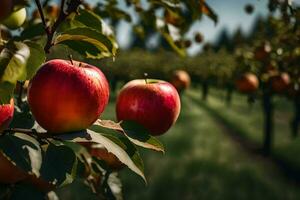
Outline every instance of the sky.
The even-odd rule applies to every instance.
[[[200,22],[200,20],[194,24],[186,36],[188,38],[193,38],[195,32],[200,32],[204,35],[205,42],[214,42],[222,29],[226,28],[229,34],[231,34],[239,28],[241,28],[244,33],[247,33],[251,28],[255,20],[259,16],[264,17],[268,15],[268,11],[267,6],[268,0],[205,0],[215,11],[219,17],[219,21],[217,25],[213,24],[215,23],[207,17],[203,17]],[[125,48],[129,45],[131,41],[130,39],[131,29],[129,24],[125,22],[121,22],[117,30],[117,39],[121,48]],[[193,44],[188,50],[189,55],[194,55],[198,53],[202,49],[202,45],[197,44]],[[244,10],[245,5],[251,3],[254,7],[254,11],[251,15],[247,14]],[[85,0],[92,5],[94,5],[99,1],[95,0]],[[120,8],[128,10],[124,3],[122,4]],[[300,0],[293,0],[294,3],[300,5]],[[129,10],[133,14],[133,9]],[[120,2],[124,2],[123,0]]]

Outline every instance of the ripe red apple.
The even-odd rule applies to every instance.
[[[26,179],[23,180],[25,181],[23,182],[28,183],[34,186],[39,190],[46,193],[55,189],[55,185],[44,180],[40,177],[38,177],[35,175],[27,175]]]
[[[13,118],[14,110],[14,101],[15,100],[11,99],[9,104],[0,105],[0,133],[9,126],[9,125]]]
[[[256,75],[252,73],[244,73],[236,82],[236,87],[239,92],[246,93],[250,93],[254,92],[258,89],[259,85],[259,81]]]
[[[1,21],[10,15],[13,10],[13,0],[1,0],[0,13],[0,21]]]
[[[178,90],[176,91],[180,92],[186,89],[190,86],[191,80],[189,75],[186,71],[182,70],[177,70],[173,73],[170,83]]]
[[[164,81],[158,80],[145,80],[139,79],[128,82],[121,90],[117,98],[116,108],[117,120],[129,120],[134,121],[144,126],[148,130],[150,134],[155,136],[160,135],[164,133],[174,124],[178,117],[180,112],[180,99],[177,90],[169,83]]]
[[[88,64],[75,61],[70,61],[58,59],[54,59],[46,63],[39,69],[37,73],[31,81],[28,90],[28,101],[32,112],[37,122],[44,128],[51,133],[61,133],[82,130],[87,128],[94,123],[107,105],[109,97],[109,85],[106,78],[102,72],[97,68]]]
[[[277,93],[281,93],[286,91],[288,89],[290,82],[290,77],[288,73],[282,72],[284,73],[281,73],[270,78],[272,91]]]
[[[80,142],[80,144],[87,148],[87,149],[91,156],[95,157],[105,162],[110,169],[116,171],[120,170],[126,166],[112,153],[107,151],[107,149],[103,146],[99,144],[95,144],[88,142]]]

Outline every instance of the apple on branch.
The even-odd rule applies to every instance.
[[[55,134],[83,130],[87,128],[95,122],[104,110],[108,102],[109,96],[109,85],[105,76],[100,69],[88,64],[75,61],[70,61],[59,59],[54,59],[44,64],[38,71],[29,84],[28,93],[28,101],[32,112],[37,122],[45,129],[49,132]]]
[[[116,109],[117,118],[119,121],[122,120],[134,121],[139,124],[143,126],[148,130],[150,134],[155,136],[164,134],[176,121],[179,115],[181,106],[180,101],[179,95],[176,89],[169,83],[164,81],[159,80],[145,79],[147,80],[140,79],[129,81],[124,87],[123,87],[119,94],[117,98]]]

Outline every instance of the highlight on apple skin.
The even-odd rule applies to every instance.
[[[129,82],[124,86],[117,97],[116,108],[117,119],[120,121],[123,120],[127,120],[134,121],[139,124],[143,126],[148,130],[150,134],[156,136],[161,135],[168,131],[171,126],[175,123],[179,115],[181,106],[180,101],[179,95],[176,89],[169,83],[164,81],[158,80],[150,80],[152,79],[145,80],[141,79],[137,79]]]
[[[70,61],[59,59],[54,59],[44,64],[38,71],[29,84],[28,93],[28,101],[32,112],[37,122],[50,133],[55,134],[77,131],[86,129],[96,121],[107,105],[109,98],[109,85],[105,76],[100,69],[88,64],[75,61]]]
[[[9,104],[0,105],[0,133],[4,131],[9,125],[13,118],[14,112],[14,101],[15,100],[11,99]]]

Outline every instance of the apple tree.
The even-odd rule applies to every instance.
[[[120,20],[132,21],[132,14],[138,19],[133,25],[134,29],[139,31],[141,39],[148,37],[145,33],[158,32],[175,51],[182,56],[186,55],[183,37],[195,20],[200,20],[204,13],[216,22],[218,17],[205,1],[148,0],[146,6],[140,1],[101,1],[93,7],[82,0],[61,0],[59,5],[48,0],[2,0],[0,8],[0,100],[1,104],[0,109],[0,199],[122,199],[121,183],[117,176],[118,171],[127,167],[140,176],[146,181],[143,162],[138,150],[138,146],[160,152],[165,151],[161,142],[154,136],[165,133],[174,123],[179,115],[180,101],[176,90],[166,82],[149,79],[141,82],[140,93],[165,96],[168,113],[165,117],[167,124],[153,120],[159,112],[153,110],[151,114],[142,112],[136,114],[134,118],[119,114],[119,121],[106,120],[99,117],[105,108],[109,97],[109,82],[97,66],[93,66],[73,58],[72,54],[79,58],[100,59],[108,57],[118,60],[118,46],[113,29]],[[152,87],[170,87],[171,94],[153,92]],[[129,98],[118,105],[120,111],[134,101]],[[133,14],[121,8],[120,4],[135,10]],[[66,55],[55,55],[60,47]],[[127,115],[132,117],[134,110],[128,110]],[[28,7],[36,7],[30,15]],[[136,119],[145,119],[145,123]]]

